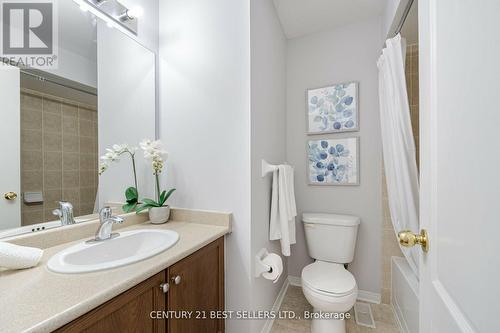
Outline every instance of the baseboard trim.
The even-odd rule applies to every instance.
[[[398,304],[397,303],[393,298],[392,301],[390,305],[393,312],[396,323],[401,333],[409,333],[409,330],[407,326],[405,321]]]
[[[381,294],[362,290],[358,290],[358,300],[361,301],[377,304],[381,304]],[[290,285],[295,286],[301,286],[301,279],[300,277],[292,276],[288,276],[288,280]]]
[[[279,293],[278,294],[276,299],[273,305],[272,310],[274,313],[278,312],[280,308],[290,284],[289,280],[287,279],[286,278]],[[274,321],[275,320],[271,318],[267,319],[261,331],[261,333],[269,333],[271,332]]]
[[[301,284],[301,279],[300,277],[292,276],[288,276],[288,280],[290,285],[295,286],[299,286],[300,288]]]

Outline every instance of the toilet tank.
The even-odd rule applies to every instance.
[[[358,228],[360,221],[359,217],[348,215],[309,213],[304,213],[302,220],[304,224],[305,234],[309,256],[317,260],[344,264],[352,262],[354,254]]]

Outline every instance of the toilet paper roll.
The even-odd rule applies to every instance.
[[[278,254],[271,253],[262,259],[262,263],[270,267],[272,271],[263,273],[262,276],[266,279],[273,281],[273,283],[276,283],[281,275],[283,271],[283,263],[281,258]]]

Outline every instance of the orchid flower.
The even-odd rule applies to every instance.
[[[99,168],[99,175],[102,175],[109,167],[112,162],[116,162],[120,161],[120,156],[126,153],[130,155],[132,161],[132,165],[134,178],[135,187],[130,187],[126,189],[125,195],[128,203],[123,206],[124,211],[129,212],[133,210],[138,203],[138,189],[137,178],[135,160],[135,154],[138,148],[129,146],[125,144],[114,144],[111,148],[107,148],[105,154],[100,157],[101,162]]]

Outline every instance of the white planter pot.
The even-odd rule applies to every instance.
[[[149,218],[151,223],[154,224],[162,224],[167,222],[170,216],[170,207],[167,205],[168,206],[150,208],[149,211]]]

